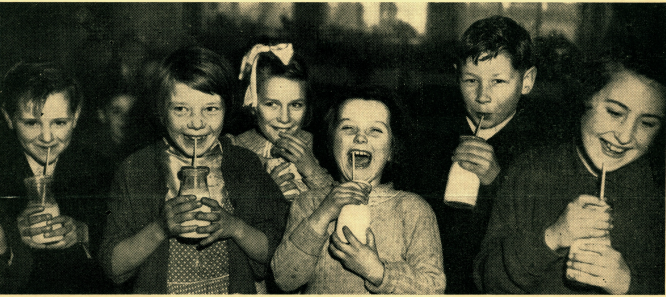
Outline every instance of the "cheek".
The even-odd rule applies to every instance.
[[[637,145],[641,148],[646,149],[650,147],[655,138],[658,133],[659,129],[641,129],[639,128],[636,132],[635,140],[636,140]]]

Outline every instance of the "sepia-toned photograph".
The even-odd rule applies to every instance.
[[[497,2],[0,2],[0,294],[262,294],[558,295],[565,294],[665,294],[666,105],[666,3]]]

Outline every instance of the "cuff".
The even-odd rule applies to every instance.
[[[299,225],[292,233],[289,237],[289,239],[298,249],[311,256],[318,257],[320,254],[323,246],[328,238],[328,234],[320,234],[315,231],[310,225],[307,219],[304,219]]]
[[[553,251],[546,245],[543,232],[537,233],[531,233],[533,232],[514,237],[507,242],[507,248],[513,252],[514,256],[518,258],[518,263],[522,263],[523,267],[532,275],[541,275],[544,271],[549,270],[553,263],[566,256],[567,252],[559,252]]]
[[[384,263],[384,274],[382,282],[379,286],[376,286],[367,280],[364,281],[366,289],[368,289],[370,292],[382,294],[390,294],[394,292],[395,288],[394,280],[399,277],[399,272],[403,263]]]

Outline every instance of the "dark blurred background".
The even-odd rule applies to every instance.
[[[531,32],[537,46],[539,72],[537,87],[528,98],[546,106],[560,106],[572,97],[570,85],[583,57],[593,57],[612,45],[640,49],[663,54],[666,48],[663,31],[666,27],[666,4],[588,3],[437,3],[414,2],[353,3],[265,3],[0,3],[0,70],[3,74],[17,61],[54,60],[62,63],[76,74],[84,86],[88,103],[82,126],[95,126],[95,112],[106,104],[108,97],[120,89],[132,93],[137,99],[134,105],[135,117],[146,116],[146,79],[157,61],[178,47],[191,44],[203,45],[225,55],[236,68],[244,54],[254,43],[275,38],[290,40],[309,63],[312,87],[316,94],[315,103],[318,108],[341,86],[359,84],[377,84],[393,88],[401,94],[418,126],[426,131],[432,127],[442,109],[459,100],[453,68],[452,50],[454,42],[471,23],[479,19],[496,14],[512,17]],[[654,62],[656,67],[662,67],[664,58]],[[230,127],[238,132],[246,127]]]

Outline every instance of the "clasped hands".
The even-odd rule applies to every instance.
[[[566,277],[571,280],[590,285],[599,287],[612,294],[623,294],[628,292],[631,279],[630,271],[622,255],[610,245],[609,235],[612,228],[613,228],[609,205],[597,197],[588,195],[581,195],[575,200],[569,203],[556,222],[545,230],[545,243],[553,250],[565,248],[570,248],[567,263]]]
[[[165,220],[165,231],[169,237],[191,232],[195,232],[203,234],[211,234],[199,243],[200,246],[206,246],[220,239],[225,239],[238,236],[240,220],[223,209],[217,201],[206,197],[197,200],[196,196],[189,195],[175,197],[166,201],[162,219]],[[196,225],[188,226],[182,226],[183,223],[192,220],[210,221],[210,225],[201,227]],[[209,212],[193,211],[204,205],[207,206],[212,210]]]
[[[17,219],[17,224],[21,238],[24,243],[32,248],[39,249],[65,249],[70,247],[79,242],[88,242],[88,228],[87,224],[76,220],[69,216],[64,215],[60,215],[54,218],[51,214],[39,213],[44,211],[44,207],[40,205],[30,205],[22,212]],[[42,234],[47,239],[62,236],[61,240],[51,243],[39,243],[33,240],[33,236]],[[32,227],[40,223],[45,223],[43,227]]]

